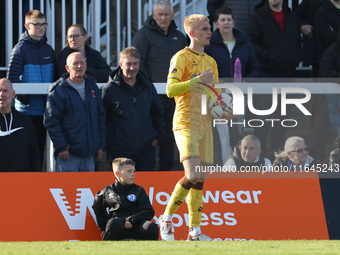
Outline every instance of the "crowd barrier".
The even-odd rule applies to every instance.
[[[322,191],[317,173],[287,173],[283,176],[264,178],[255,178],[251,175],[247,176],[232,178],[227,174],[215,176],[209,173],[203,192],[203,200],[202,231],[216,240],[245,240],[326,239],[335,238],[329,234],[328,228],[330,223],[325,214]],[[0,241],[50,241],[73,240],[100,240],[101,233],[96,224],[96,220],[92,207],[94,197],[97,192],[114,182],[113,172],[94,172],[92,173],[0,173],[0,193],[2,204],[0,212]],[[155,210],[155,216],[153,220],[157,223],[167,204],[175,184],[184,174],[180,170],[171,172],[137,172],[135,182],[144,187]],[[188,232],[188,215],[185,201],[174,216],[175,236],[176,240],[185,240]],[[337,197],[331,199],[336,203]]]
[[[340,178],[319,178],[318,173],[308,172],[297,178],[296,173],[288,173],[284,177],[260,178],[231,178],[227,175],[214,176],[209,174],[204,189],[204,207],[202,219],[202,228],[205,233],[218,240],[271,240],[294,239],[340,239],[340,204],[338,200],[340,193]],[[79,240],[100,240],[100,235],[91,206],[95,193],[113,182],[114,178],[112,172],[80,173],[0,173],[0,191],[3,208],[0,212],[0,241]],[[144,187],[149,196],[156,213],[153,221],[158,222],[159,217],[163,213],[174,186],[183,173],[175,172],[145,172],[137,173],[136,183]],[[340,94],[339,85],[334,82],[324,83],[315,83],[309,82],[291,83],[287,82],[266,84],[248,83],[236,84],[245,94],[249,87],[255,88],[254,93],[272,93],[272,88],[293,87],[305,88],[312,94]],[[185,202],[174,216],[174,222],[176,229],[175,235],[177,240],[186,239],[188,228],[188,216]],[[13,84],[17,94],[47,94],[49,84]],[[165,83],[155,84],[159,94],[165,94]],[[51,149],[48,153],[52,156]]]
[[[273,88],[277,88],[277,93],[280,94],[283,88],[294,88],[292,89],[300,88],[305,89],[312,94],[340,94],[340,87],[337,80],[331,79],[323,79],[322,82],[312,79],[282,79],[276,78],[273,80],[277,82],[269,82],[269,80],[252,79],[246,82],[234,84],[241,90],[244,95],[248,94],[250,87],[253,94],[269,94],[273,93]],[[13,85],[15,90],[17,94],[47,94],[50,84],[46,83],[14,83]],[[47,135],[46,146],[46,172],[53,172],[54,170],[53,143],[52,145],[49,137]],[[166,94],[166,83],[154,83],[156,89],[158,94]],[[230,78],[225,80],[220,80],[223,82],[229,82]],[[100,87],[105,84],[101,83],[97,85]],[[224,86],[219,84],[217,86]]]
[[[308,90],[312,94],[329,94],[334,93],[339,94],[340,90],[339,79],[323,79],[320,83],[312,79],[295,79],[291,81],[284,81],[279,82],[280,78],[276,78],[273,80],[278,80],[278,82],[261,82],[261,80],[254,82],[235,83],[227,82],[240,88],[243,93],[247,93],[249,88],[253,88],[253,94],[268,94],[272,93],[272,88],[278,88],[279,92],[281,88],[290,88],[295,87],[304,88]],[[13,85],[15,90],[17,94],[48,94],[48,89],[51,84],[47,83],[14,83]],[[166,94],[166,83],[154,83],[156,89],[158,94]],[[99,88],[104,85],[104,83],[98,83]],[[257,79],[251,79],[255,81]]]

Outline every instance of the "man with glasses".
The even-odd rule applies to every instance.
[[[47,24],[44,14],[37,10],[31,10],[25,14],[25,26],[26,30],[21,36],[18,43],[13,48],[8,67],[7,78],[13,83],[52,83],[57,77],[55,73],[55,67],[56,59],[54,50],[47,42],[45,35]],[[21,95],[16,97],[15,104],[15,108],[19,111],[29,116],[33,124],[38,138],[40,159],[42,164],[44,157],[44,151],[46,136],[46,131],[43,125],[43,115],[45,110],[46,100],[46,95]]]

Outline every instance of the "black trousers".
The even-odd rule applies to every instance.
[[[41,168],[44,161],[44,157],[46,140],[46,130],[43,124],[43,116],[29,116],[34,127],[36,134],[38,142],[39,156],[40,158]]]
[[[103,236],[103,240],[122,240],[127,239],[150,240],[159,240],[159,229],[157,224],[153,222],[149,221],[145,221],[140,224],[129,229],[124,228],[125,220],[124,218],[111,218],[107,223],[105,231]]]
[[[165,139],[163,143],[159,145],[159,171],[171,171],[174,165],[174,158],[175,142],[173,133],[172,128],[173,117],[175,109],[175,102],[173,98],[169,98],[165,95],[159,95],[159,97],[161,101],[164,112],[165,130]]]

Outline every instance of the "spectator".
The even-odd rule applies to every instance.
[[[338,40],[326,49],[321,59],[320,66],[320,77],[327,78],[331,78],[338,79],[340,76],[340,29],[338,35]],[[330,122],[334,128],[336,132],[337,136],[340,136],[340,111],[339,113],[340,105],[340,94],[327,94],[327,102],[328,114]]]
[[[144,72],[152,82],[166,82],[170,60],[174,53],[186,46],[186,41],[185,37],[181,32],[177,30],[177,26],[173,20],[174,17],[173,8],[170,2],[166,0],[159,0],[155,3],[152,15],[148,17],[144,25],[134,36],[132,42],[132,46],[136,47],[141,56],[140,65],[140,70]]]
[[[10,81],[4,78],[0,79],[0,113],[2,116],[0,119],[0,153],[1,157],[0,164],[0,172],[32,172],[41,171],[41,165],[40,163],[38,147],[36,135],[31,121],[27,115],[19,112],[12,107],[12,103],[15,97],[15,92]]]
[[[56,162],[56,171],[63,172],[94,171],[95,165],[95,161],[100,161],[106,146],[106,130],[105,126],[106,114],[102,102],[99,89],[96,84],[95,80],[90,76],[85,75],[87,65],[83,54],[79,52],[75,52],[68,55],[66,69],[69,74],[64,74],[58,81],[51,86],[47,101],[44,124],[54,145]]]
[[[250,39],[253,44],[256,55],[261,67],[262,71],[274,77],[294,77],[295,68],[296,68],[301,60],[301,42],[300,23],[295,14],[291,12],[289,8],[283,5],[283,0],[270,0],[254,14],[249,25],[249,35]],[[285,53],[289,51],[289,55]]]
[[[26,13],[25,18],[25,26],[26,30],[21,36],[18,43],[13,48],[8,67],[7,78],[13,83],[52,83],[56,77],[55,62],[56,64],[55,53],[51,46],[47,44],[45,33],[47,26],[46,20],[44,14],[37,10],[33,10]],[[39,155],[42,164],[44,157],[44,153],[46,138],[46,131],[43,124],[43,115],[45,110],[46,100],[46,95],[18,95],[15,101],[15,108],[19,111],[29,116],[32,122],[38,139]]]
[[[55,46],[54,48],[56,52],[56,56],[58,56],[61,51],[64,44],[64,38],[62,38],[62,0],[56,0],[54,1],[55,7]],[[73,5],[72,0],[66,0],[65,3],[65,29],[73,24]],[[86,15],[84,18],[83,13],[84,7],[84,1],[83,0],[79,0],[77,1],[76,2],[76,8],[75,13],[76,15],[75,19],[75,23],[82,24],[86,24]],[[86,2],[87,6],[87,15],[89,11],[89,7],[91,0],[87,0]],[[50,0],[50,4],[51,4],[51,0]],[[62,73],[59,74],[62,75]]]
[[[318,77],[319,69],[319,60],[317,44],[315,30],[315,14],[318,9],[321,5],[322,0],[303,0],[299,5],[294,11],[294,12],[302,23],[301,30],[304,36],[305,35],[303,48],[308,47],[306,52],[308,57],[303,61],[312,65],[312,77]]]
[[[236,58],[239,58],[242,64],[242,77],[247,78],[251,78],[258,77],[260,73],[260,67],[252,45],[246,34],[234,27],[233,10],[226,6],[223,6],[216,11],[216,18],[215,23],[217,28],[212,34],[209,46],[205,47],[205,52],[214,58],[217,62],[219,74],[219,78],[232,78],[234,74],[233,70]]]
[[[137,32],[133,38],[132,45],[136,47],[141,56],[140,63],[140,70],[144,72],[150,81],[155,82],[166,82],[169,66],[170,59],[175,53],[186,46],[186,38],[181,32],[177,30],[177,26],[173,20],[174,15],[172,6],[170,2],[166,0],[160,0],[155,3],[152,16],[150,16],[144,24],[144,27]],[[164,110],[165,126],[165,139],[159,148],[159,170],[168,171],[172,169],[174,162],[174,139],[172,129],[172,122],[175,106],[174,98],[169,98],[165,95],[159,95]]]
[[[312,69],[312,77],[319,77],[319,71],[320,59],[318,51],[318,47],[316,31],[315,26],[315,16],[316,12],[320,7],[323,1],[324,0],[303,0],[295,10],[295,13],[304,25],[301,27],[303,35],[304,35],[303,42],[304,66],[309,66],[311,63]],[[312,102],[311,108],[312,110],[311,124],[314,125],[316,119],[317,120],[321,118],[316,116],[318,115],[320,98],[321,100],[325,95],[319,95],[313,94],[311,102]],[[312,140],[311,138],[312,142],[316,140],[313,137],[315,134],[313,131]],[[319,146],[317,144],[317,151]],[[313,146],[311,152],[311,154],[313,150]],[[314,131],[317,130],[313,128]]]
[[[340,136],[339,136],[335,139],[335,143],[336,147],[335,149],[331,151],[329,158],[329,167],[333,167],[328,169],[330,170],[331,169],[338,173],[340,169]]]
[[[172,220],[174,214],[187,196],[187,202],[189,214],[189,230],[188,241],[212,241],[210,237],[202,233],[200,228],[203,208],[202,194],[206,175],[206,171],[197,171],[197,167],[206,166],[213,163],[213,142],[211,126],[211,119],[210,115],[202,115],[200,110],[202,90],[197,88],[202,88],[202,83],[207,83],[211,85],[218,77],[217,64],[213,58],[204,53],[204,47],[210,44],[211,33],[209,20],[206,16],[198,14],[194,14],[185,18],[184,22],[184,26],[186,33],[190,38],[190,45],[175,54],[171,59],[167,84],[167,95],[170,97],[175,97],[176,107],[173,124],[173,129],[176,143],[180,153],[180,159],[184,169],[184,175],[177,183],[171,196],[164,213],[160,219],[160,230],[162,240],[169,241],[174,241],[174,230]]]
[[[294,171],[299,171],[304,170],[306,166],[310,168],[314,163],[314,159],[310,156],[308,154],[308,150],[305,144],[305,142],[303,138],[296,136],[292,136],[294,137],[289,137],[286,141],[284,146],[284,150],[280,153],[279,153],[277,157],[273,163],[273,168],[274,168],[282,166],[287,166],[289,170]]]
[[[325,50],[333,43],[337,41],[337,32],[340,26],[340,1],[336,0],[324,0],[322,5],[317,11],[315,15],[315,27],[318,46],[320,60]],[[313,132],[311,138],[311,153],[315,159],[321,162],[327,157],[328,157],[325,153],[326,144],[329,131],[331,124],[327,107],[327,100],[326,95],[317,95],[316,100],[315,106],[312,112],[314,121],[313,126]]]
[[[239,171],[241,167],[248,166],[257,167],[260,172],[265,166],[267,170],[271,169],[272,164],[269,159],[263,157],[261,153],[261,147],[260,140],[254,135],[247,135],[239,142],[237,146],[235,146],[233,154],[229,158],[225,163],[224,166],[229,168],[238,170]]]
[[[120,41],[121,49],[125,49],[124,44],[129,46],[127,40],[127,35],[124,39],[123,35],[128,33],[127,29],[128,23],[128,19],[130,18],[131,24],[131,39],[138,30],[138,0],[131,0],[131,16],[132,17],[128,17],[127,12],[128,10],[127,1],[120,1],[120,9],[118,10],[120,19]],[[117,38],[117,23],[118,19],[117,14],[117,4],[118,0],[110,0],[110,44],[112,47],[110,51],[111,66],[116,66],[117,62],[117,45],[118,47]],[[146,0],[141,0],[141,14],[143,9],[146,2]],[[126,30],[124,34],[124,26]],[[125,44],[123,43],[125,39]]]
[[[319,53],[320,59],[323,53],[332,43],[336,42],[337,38],[337,32],[340,26],[340,0],[323,0],[321,7],[317,11],[315,15],[315,27],[317,38],[319,45]]]
[[[67,45],[61,52],[58,58],[58,70],[60,74],[66,73],[65,64],[66,66],[66,60],[69,54],[73,52],[81,52],[85,57],[87,63],[87,67],[86,74],[93,76],[97,81],[98,83],[102,83],[107,82],[110,74],[111,70],[109,66],[105,61],[99,52],[95,50],[90,47],[87,40],[88,38],[87,33],[83,25],[79,24],[74,25],[70,26],[67,32]]]
[[[234,64],[236,59],[239,58],[242,66],[242,77],[251,78],[259,76],[260,72],[260,67],[255,54],[253,47],[246,34],[234,27],[233,10],[226,6],[222,6],[216,10],[215,19],[215,23],[217,28],[212,34],[209,46],[205,47],[205,52],[209,55],[214,58],[217,63],[219,75],[219,78],[230,78],[234,77]],[[232,153],[232,149],[240,139],[240,134],[237,126],[218,125],[212,130],[219,134],[214,135],[214,160],[216,164],[223,165]]]
[[[207,5],[207,10],[209,14],[209,18],[211,22],[215,22],[218,18],[215,16],[216,12],[216,10],[222,6],[227,6],[232,9],[234,13],[233,18],[235,22],[237,28],[246,33],[249,25],[251,16],[254,14],[255,10],[258,6],[262,4],[262,0],[249,0],[245,1],[233,0],[208,0]]]
[[[256,55],[262,70],[261,76],[266,78],[285,77],[294,77],[295,70],[302,58],[301,43],[301,24],[297,17],[290,10],[286,5],[283,5],[283,0],[270,0],[254,14],[249,25],[249,35],[250,39],[253,44]],[[271,132],[269,157],[273,157],[271,153],[282,149],[285,137],[285,128],[280,125],[275,125],[274,127],[266,126],[259,128],[255,128],[254,133],[260,140],[262,145],[266,145],[267,137],[270,129]],[[254,95],[253,102],[255,109],[261,110],[266,109],[270,109],[271,105],[271,95]],[[271,118],[281,120],[282,118],[280,111],[282,110],[278,106],[276,110],[271,116],[254,116],[261,119]],[[277,103],[280,106],[281,102]]]
[[[102,89],[103,104],[107,111],[107,127],[108,131],[107,142],[107,155],[110,165],[115,158],[124,157],[131,158],[136,164],[136,171],[152,171],[155,167],[155,149],[164,139],[164,120],[162,107],[154,85],[139,70],[140,56],[135,47],[129,47],[120,52],[120,66],[111,73],[109,81]]]
[[[103,240],[119,240],[128,239],[151,240],[158,240],[159,236],[159,229],[156,223],[151,221],[155,214],[148,196],[145,191],[141,186],[134,184],[135,174],[135,164],[131,159],[125,158],[116,158],[111,165],[116,179],[115,183],[105,188],[96,194],[93,205],[93,209],[96,215],[99,228],[103,231],[102,236]]]

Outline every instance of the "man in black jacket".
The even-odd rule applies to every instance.
[[[162,107],[154,85],[139,71],[140,56],[135,47],[129,47],[120,52],[120,66],[111,73],[108,84],[102,87],[102,94],[103,104],[107,112],[107,157],[110,163],[116,158],[123,157],[131,158],[136,164],[136,171],[153,171],[155,167],[155,149],[164,139],[164,131],[165,127]]]
[[[143,27],[134,35],[132,42],[132,46],[136,47],[141,56],[140,68],[147,76],[150,81],[155,82],[161,82],[166,83],[170,60],[173,55],[186,46],[186,41],[185,37],[181,32],[177,30],[177,26],[173,20],[174,15],[172,6],[170,2],[166,0],[160,0],[155,3],[152,15],[148,18]],[[159,146],[159,170],[166,171],[171,170],[174,164],[174,139],[172,129],[172,123],[175,106],[174,98],[168,98],[165,94],[159,96],[163,107],[166,128],[165,141]]]
[[[253,44],[255,52],[260,64],[262,71],[276,77],[293,77],[295,70],[302,58],[301,43],[301,24],[295,14],[291,12],[289,8],[283,5],[283,0],[270,0],[254,14],[249,25],[249,35],[250,39]]]
[[[19,112],[12,107],[12,103],[15,97],[15,92],[10,81],[4,78],[0,80],[0,116],[0,141],[0,153],[1,157],[0,164],[0,172],[36,172],[41,170],[37,138],[31,121],[27,115]]]
[[[325,0],[315,14],[315,27],[319,58],[321,59],[326,49],[333,43],[337,42],[337,32],[340,27],[340,0]],[[325,95],[320,94],[316,96],[315,105],[313,109],[313,129],[311,141],[311,148],[310,152],[313,157],[321,162],[327,159],[328,155],[325,154],[328,137],[329,129],[331,126],[327,105],[327,100]],[[322,70],[320,71],[321,77],[325,77]]]
[[[317,11],[315,15],[315,25],[316,35],[318,43],[319,48],[319,57],[321,58],[324,51],[333,43],[337,41],[337,33],[339,29],[340,25],[340,0],[325,0]]]
[[[157,224],[151,221],[154,216],[154,211],[145,190],[141,186],[134,184],[135,174],[135,164],[131,159],[125,158],[116,158],[112,164],[113,171],[116,178],[116,182],[97,193],[94,200],[93,209],[96,215],[98,225],[101,230],[104,231],[102,236],[103,240],[141,239],[142,240],[158,240],[159,236]],[[109,209],[109,213],[107,212],[107,208]]]

